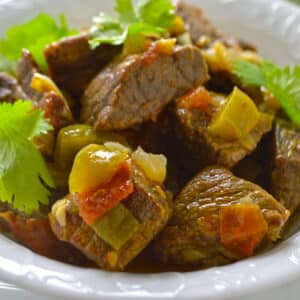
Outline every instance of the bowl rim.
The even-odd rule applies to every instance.
[[[170,272],[157,274],[114,273],[86,268],[80,268],[55,261],[40,256],[34,253],[4,236],[0,236],[0,278],[23,288],[42,294],[47,294],[51,296],[59,296],[65,299],[102,299],[109,300],[126,299],[130,300],[139,299],[196,299],[200,300],[211,299],[217,300],[238,298],[276,287],[300,278],[300,232],[281,243],[271,250],[251,258],[225,266],[185,273]],[[281,14],[282,10],[294,17],[292,25],[298,27],[297,37],[300,38],[300,9],[293,4],[280,0],[269,1],[249,0],[248,2],[261,6],[262,10],[271,9],[268,13]],[[223,5],[235,5],[240,0],[214,0]],[[0,6],[7,0],[0,0]],[[273,24],[276,31],[279,25]],[[285,30],[289,29],[288,25]]]

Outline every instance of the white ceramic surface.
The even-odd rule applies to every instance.
[[[279,291],[272,296],[272,300],[287,299],[299,299],[296,294],[299,290],[296,282],[300,281],[300,232],[279,245],[269,252],[225,267],[213,268],[202,271],[187,273],[168,273],[151,275],[118,273],[113,273],[97,270],[83,269],[52,261],[37,255],[0,235],[0,279],[4,280],[33,291],[66,299],[95,299],[99,300],[124,299],[195,299],[199,300],[238,299],[250,299],[252,294],[264,295],[262,299],[267,300],[272,291]],[[296,6],[289,5],[279,0],[268,1],[262,0],[194,0],[193,2],[204,7],[210,16],[220,28],[257,44],[262,54],[271,59],[281,64],[300,63],[300,14]],[[0,36],[6,28],[15,23],[21,22],[33,16],[38,12],[43,11],[56,15],[61,12],[65,13],[74,25],[83,25],[88,23],[91,16],[101,9],[111,8],[113,0],[0,0]],[[285,292],[284,286],[290,286],[290,292]],[[295,298],[290,298],[292,290]]]

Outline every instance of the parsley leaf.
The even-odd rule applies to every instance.
[[[17,25],[13,26],[6,31],[6,35],[4,39],[0,40],[0,54],[12,63],[17,61],[20,56],[22,48],[26,48],[31,52],[39,64],[42,69],[46,70],[46,62],[43,53],[45,46],[64,37],[75,34],[78,31],[70,30],[68,26],[64,15],[60,15],[60,24],[57,24],[55,20],[49,15],[43,13],[21,25]],[[5,66],[2,66],[2,70],[6,71]]]
[[[45,186],[54,187],[54,183],[48,171],[44,161],[40,153],[31,141],[31,139],[52,129],[51,125],[44,118],[44,114],[41,110],[35,109],[30,101],[23,101],[19,100],[13,104],[9,103],[2,103],[0,106],[0,142],[1,146],[0,151],[0,201],[13,204],[13,208],[26,214],[30,214],[39,209],[39,203],[48,204],[48,199],[50,195],[50,190]]]
[[[120,45],[125,43],[128,39],[132,41],[133,37],[140,41],[142,37],[153,37],[158,38],[167,34],[176,16],[174,6],[170,0],[138,0],[135,8],[133,5],[132,0],[116,0],[116,5],[115,10],[118,14],[118,18],[115,18],[102,13],[93,19],[94,25],[91,29],[89,42],[92,49],[96,48],[102,44]]]
[[[291,121],[300,126],[300,66],[280,68],[271,62],[265,60],[259,65],[244,61],[238,60],[235,64],[233,73],[245,84],[257,86],[262,86],[268,89],[275,97],[279,102],[281,106]]]

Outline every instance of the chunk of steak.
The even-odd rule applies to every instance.
[[[275,241],[279,238],[281,231],[289,216],[289,212],[269,194],[260,187],[252,183],[236,177],[229,171],[221,167],[213,166],[205,169],[192,179],[186,186],[175,200],[174,213],[168,225],[162,232],[156,242],[155,248],[163,261],[183,265],[196,265],[204,267],[228,263],[249,255],[260,245],[263,240]],[[246,245],[251,248],[249,253]],[[227,243],[231,240],[232,244]],[[257,234],[259,235],[252,240]]]
[[[208,166],[214,164],[219,164],[228,167],[232,167],[247,155],[254,151],[264,134],[272,130],[272,117],[268,117],[267,115],[262,115],[259,119],[256,125],[249,134],[249,137],[252,141],[250,146],[246,146],[238,140],[229,141],[213,135],[209,133],[208,128],[212,120],[226,100],[226,95],[211,93],[214,100],[208,112],[197,109],[186,108],[181,106],[179,101],[173,104],[168,111],[167,118],[169,118],[169,130],[174,132],[173,136],[175,136],[187,146],[194,155],[196,163],[196,160],[200,166]]]
[[[114,130],[125,129],[149,120],[155,120],[164,107],[174,99],[194,87],[207,81],[208,78],[207,67],[202,57],[200,50],[193,46],[188,46],[184,47],[175,47],[172,55],[165,55],[157,53],[151,49],[142,54],[129,56],[122,61],[113,63],[103,70],[92,82],[85,92],[82,101],[82,106],[81,117],[83,122],[93,124],[96,130]]]
[[[17,77],[20,84],[27,96],[27,98],[33,101],[36,107],[43,109],[45,111],[45,115],[51,122],[54,128],[58,129],[63,127],[73,122],[73,117],[67,102],[65,98],[60,93],[55,90],[51,91],[45,91],[43,92],[34,90],[31,86],[33,76],[37,73],[41,73],[36,62],[30,52],[26,50],[23,50],[22,55],[18,63],[17,70]]]
[[[219,30],[214,25],[205,14],[202,9],[197,6],[192,5],[183,1],[178,1],[176,5],[176,10],[178,15],[181,16],[185,23],[188,31],[190,33],[192,40],[195,44],[201,43],[201,38],[208,38],[207,45],[211,45],[214,41],[218,40],[222,41],[225,45],[230,46],[238,46],[243,49],[252,50],[256,50],[255,46],[247,42],[242,40],[226,34]]]
[[[204,36],[208,37],[213,40],[214,40],[221,36],[217,29],[206,16],[202,9],[196,6],[187,3],[183,1],[178,1],[176,7],[176,11],[179,16],[181,16],[184,21],[194,43],[199,42],[200,38]]]
[[[283,205],[293,213],[300,205],[300,182],[299,178],[300,172],[300,129],[295,127],[291,124],[280,120],[276,122],[273,137],[273,155],[272,166],[271,187],[271,191],[275,198],[279,200]]]
[[[57,42],[51,44],[46,48],[44,53],[48,64],[50,75],[58,85],[76,97],[81,97],[81,96],[85,89],[91,81],[107,63],[109,63],[114,57],[120,53],[121,47],[117,46],[103,45],[93,50],[90,49],[88,42],[88,34],[81,34],[76,36],[65,38]]]
[[[27,99],[26,95],[22,89],[18,84],[17,80],[9,75],[4,73],[0,73],[0,102],[13,102],[18,99]]]
[[[134,192],[128,199],[122,202],[137,220],[139,224],[138,230],[133,235],[130,239],[117,250],[110,245],[97,235],[93,228],[83,221],[78,212],[78,196],[74,194],[67,196],[68,201],[66,208],[66,226],[61,226],[53,213],[49,214],[50,223],[53,231],[60,240],[71,243],[90,259],[97,263],[100,268],[111,270],[123,270],[129,262],[135,258],[153,239],[162,229],[166,224],[171,214],[171,200],[168,194],[164,192],[160,186],[149,181],[140,170],[133,167]]]
[[[50,227],[48,218],[39,216],[27,218],[11,211],[0,212],[0,231],[8,234],[23,245],[40,255],[53,259],[78,265],[83,265],[88,260],[74,247],[67,243],[59,241],[53,233]]]

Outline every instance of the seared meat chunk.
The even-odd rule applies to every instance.
[[[275,198],[283,204],[288,209],[293,213],[300,205],[300,183],[299,179],[300,169],[300,129],[295,127],[291,124],[284,121],[276,121],[273,137],[273,153],[272,168],[271,191]]]
[[[269,194],[260,187],[252,183],[236,177],[229,171],[221,167],[213,166],[205,169],[190,181],[175,200],[174,213],[168,225],[163,231],[156,242],[156,249],[164,262],[169,262],[182,265],[198,265],[203,267],[224,264],[251,255],[264,239],[275,242],[280,236],[281,230],[289,216],[289,212]]]
[[[183,1],[178,1],[176,6],[177,14],[182,17],[186,25],[187,29],[191,36],[193,42],[201,47],[205,47],[210,45],[214,42],[218,40],[223,42],[228,46],[232,47],[238,46],[242,48],[242,49],[255,50],[255,48],[252,44],[228,35],[218,30],[205,14],[202,9],[197,6],[192,5]]]
[[[199,50],[195,46],[175,47],[171,54],[162,54],[157,52],[154,46],[142,54],[129,56],[122,61],[113,63],[103,70],[92,82],[85,92],[82,101],[82,106],[81,117],[83,122],[93,124],[96,130],[114,130],[125,129],[149,120],[155,120],[164,107],[174,99],[180,96],[192,88],[207,81],[208,77],[206,65]]]
[[[76,248],[69,244],[58,240],[51,230],[48,218],[40,216],[29,217],[25,217],[10,210],[5,211],[0,213],[0,231],[4,233],[8,234],[23,245],[40,255],[53,259],[78,265],[84,264],[87,260]]]
[[[73,122],[73,117],[67,102],[65,98],[52,81],[44,75],[42,75],[38,67],[38,66],[30,52],[24,49],[22,55],[18,63],[17,70],[17,77],[20,84],[22,88],[30,100],[34,102],[36,107],[42,108],[45,112],[45,116],[49,118],[54,128],[58,129],[63,127]],[[39,78],[35,80],[40,82],[36,85],[38,85],[39,89],[34,89],[32,85],[34,78]]]
[[[193,5],[187,3],[183,1],[179,1],[177,4],[177,14],[182,17],[187,27],[187,29],[191,35],[193,42],[196,43],[200,40],[200,38],[204,36],[208,37],[213,40],[217,39],[221,35],[216,28],[206,16],[202,9]]]
[[[76,97],[81,97],[85,89],[91,81],[105,65],[113,59],[116,55],[120,53],[121,47],[117,46],[103,45],[93,50],[90,49],[88,42],[88,35],[84,33],[79,35],[65,38],[57,42],[53,43],[46,48],[44,53],[46,58],[51,76],[59,86],[63,88]]]
[[[201,107],[201,100],[204,88],[200,88],[188,94],[180,99],[170,107],[168,114],[170,131],[174,131],[174,135],[180,138],[191,151],[194,155],[200,166],[206,166],[214,164],[218,164],[230,167],[234,165],[254,150],[264,134],[268,132],[272,129],[272,116],[258,112],[253,101],[249,98],[244,93],[237,89],[228,97],[221,94],[211,93],[207,96],[209,100],[206,107]],[[234,130],[238,128],[248,122],[245,116],[243,110],[248,104],[251,109],[256,120],[252,124],[242,139],[238,137],[240,133],[235,136],[226,136],[231,130],[229,126],[233,126]],[[238,115],[233,116],[230,111],[233,107],[230,102],[235,100],[233,99],[237,99],[239,108],[237,108]],[[200,99],[200,107],[195,104],[189,104],[190,99]],[[212,128],[213,124],[217,124],[218,128],[218,135]],[[246,97],[243,108],[239,99]],[[227,118],[232,118],[232,124],[228,124]],[[240,122],[239,119],[244,120]]]
[[[38,101],[43,97],[42,93],[32,89],[31,85],[32,79],[35,73],[39,73],[41,72],[36,62],[31,53],[27,50],[23,50],[22,55],[18,62],[17,69],[17,78],[19,83],[26,94],[29,98],[30,100],[34,101]]]
[[[135,166],[132,171],[134,186],[134,192],[123,202],[122,206],[117,206],[104,217],[110,219],[106,228],[107,234],[110,234],[110,239],[116,243],[118,239],[113,235],[120,234],[119,239],[128,238],[116,247],[111,245],[106,236],[106,241],[97,234],[93,228],[86,223],[79,215],[78,200],[78,194],[72,194],[66,197],[66,222],[62,225],[56,215],[52,212],[49,216],[52,229],[55,234],[60,240],[68,242],[73,245],[89,258],[97,263],[100,268],[111,270],[123,270],[129,262],[137,256],[153,239],[162,229],[166,225],[171,213],[171,205],[170,196],[162,190],[161,186],[152,182]],[[128,216],[123,221],[111,215],[116,210]],[[129,233],[132,228],[136,228],[133,232]]]
[[[27,97],[15,79],[7,74],[3,73],[0,73],[0,102],[13,102],[18,99],[26,99]]]

